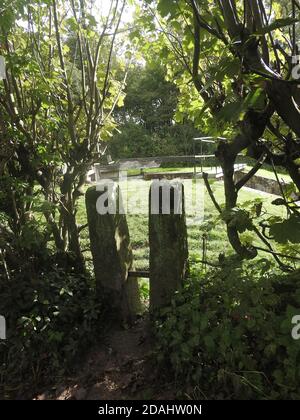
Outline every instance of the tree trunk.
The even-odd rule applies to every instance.
[[[82,255],[80,240],[78,227],[76,221],[76,202],[78,197],[73,196],[74,172],[71,168],[65,175],[63,183],[61,187],[61,191],[63,195],[61,201],[60,212],[62,220],[62,229],[66,232],[65,239],[69,242],[65,246],[68,251],[73,255],[76,269],[80,272],[85,272],[85,264],[83,254]]]
[[[229,211],[237,207],[238,193],[234,179],[234,166],[239,153],[248,148],[253,144],[256,144],[265,131],[265,128],[272,112],[271,108],[262,113],[255,112],[251,110],[246,114],[242,123],[241,124],[240,133],[230,141],[222,142],[219,145],[216,155],[222,167],[224,176],[224,185],[226,210]],[[230,225],[230,222],[227,222],[227,232],[230,243],[237,254],[246,259],[254,259],[257,255],[257,251],[252,248],[248,248],[241,243],[239,233],[236,227]]]

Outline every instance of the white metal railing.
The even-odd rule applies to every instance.
[[[208,158],[212,158],[216,156],[215,155],[207,154],[207,155],[203,153],[203,143],[215,144],[217,140],[218,141],[223,141],[227,140],[227,138],[221,137],[195,137],[194,139],[193,137],[194,145],[194,175],[196,178],[197,172],[197,159],[201,159],[200,167],[201,165],[201,171],[203,174],[203,168],[204,166],[202,161]],[[201,145],[201,150],[200,155],[196,154],[196,150],[195,143],[199,141]],[[218,174],[218,168],[217,164],[215,165],[216,169],[216,174]],[[243,168],[245,167],[244,163],[239,165],[244,165]],[[240,156],[244,156],[241,154],[237,155]],[[214,165],[210,167],[212,169]],[[234,170],[238,170],[240,169],[236,169]]]

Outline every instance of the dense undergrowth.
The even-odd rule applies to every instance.
[[[178,293],[171,306],[163,311],[156,323],[156,329],[158,344],[157,353],[160,363],[171,373],[178,389],[187,389],[191,398],[202,399],[300,399],[299,387],[300,383],[300,341],[294,340],[291,335],[293,315],[300,315],[300,273],[296,272],[290,275],[283,275],[274,270],[266,259],[240,266],[225,265],[220,269],[214,270],[201,278],[193,277],[182,292]]]
[[[36,247],[30,250],[20,246],[14,247],[12,255],[13,261],[8,260],[12,267],[9,279],[0,275],[0,314],[6,314],[7,330],[7,340],[0,342],[0,398],[20,398],[31,397],[45,385],[53,383],[66,375],[70,370],[78,358],[99,335],[103,330],[103,322],[101,322],[104,312],[102,303],[96,300],[92,280],[88,274],[78,274],[74,269],[74,262],[71,257],[67,255],[51,254],[48,249]]]

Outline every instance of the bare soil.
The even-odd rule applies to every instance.
[[[60,400],[146,400],[150,399],[155,400],[166,399],[171,400],[175,399],[174,387],[158,372],[153,354],[154,345],[147,319],[141,319],[133,326],[127,329],[118,327],[112,330],[106,337],[103,343],[99,344],[90,350],[79,365],[74,377],[66,379],[61,383],[39,395],[34,399],[41,400],[55,399]]]

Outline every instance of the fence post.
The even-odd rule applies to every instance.
[[[188,272],[188,249],[187,232],[185,214],[185,209],[184,188],[183,184],[178,182],[154,181],[150,187],[149,224],[150,266],[150,310],[154,311],[170,304],[175,292],[181,289]]]
[[[96,290],[97,294],[105,299],[112,311],[112,316],[120,321],[131,322],[140,310],[140,304],[138,284],[137,278],[128,278],[128,271],[132,268],[133,258],[128,227],[126,217],[122,212],[121,192],[119,186],[112,182],[103,181],[96,186],[89,188],[86,194],[86,205],[89,229],[91,250],[93,259],[96,282]]]

